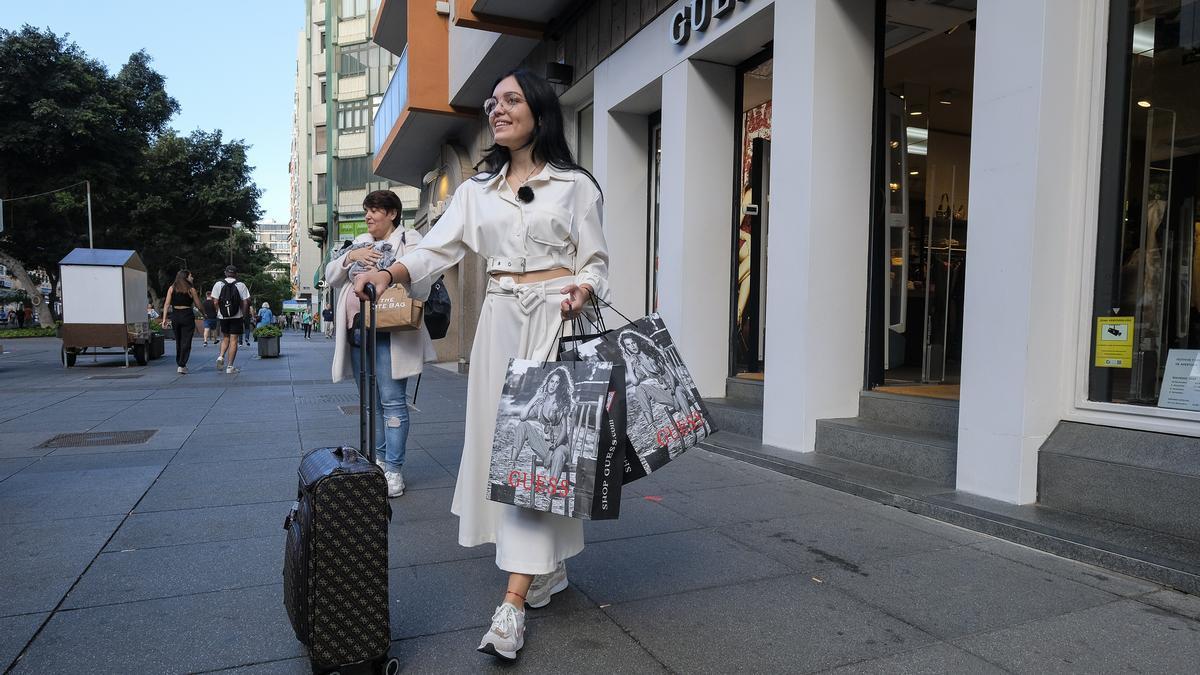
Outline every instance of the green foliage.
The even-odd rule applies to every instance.
[[[90,179],[95,246],[106,248],[126,248],[138,251],[147,267],[150,285],[161,298],[185,259],[193,272],[200,296],[218,279],[230,256],[230,230],[209,228],[244,223],[251,229],[262,211],[257,203],[262,191],[252,182],[245,141],[223,139],[221,131],[196,131],[182,137],[167,125],[180,106],[165,90],[165,79],[151,67],[151,58],[144,51],[135,52],[114,76],[64,36],[24,25],[19,31],[0,30],[0,195],[34,194]],[[87,216],[84,186],[75,189],[5,205],[6,230],[0,236],[0,248],[22,262],[30,270],[45,270],[57,297],[58,261],[74,248],[87,245]],[[233,261],[248,284],[274,261],[268,252],[260,251],[247,231],[233,235]],[[262,283],[262,293],[269,300],[277,295],[275,285]],[[291,297],[290,288],[278,297]]]
[[[161,334],[163,333],[162,321],[159,319],[151,319],[149,322],[150,331]]]
[[[283,332],[279,327],[272,325],[266,325],[255,329],[253,333],[254,337],[258,338],[269,337],[282,337]]]
[[[53,325],[49,327],[39,327],[11,329],[0,329],[0,339],[15,338],[38,337],[56,337],[56,329]]]

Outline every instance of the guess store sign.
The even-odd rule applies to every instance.
[[[744,2],[747,0],[690,0],[672,16],[670,27],[670,37],[673,44],[683,45],[688,42],[693,31],[700,33],[706,31],[714,18],[721,18],[729,14],[733,9],[736,2]]]

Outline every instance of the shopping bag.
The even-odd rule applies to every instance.
[[[423,305],[422,301],[411,298],[405,288],[399,284],[393,284],[380,295],[377,301],[378,330],[384,332],[392,332],[414,330],[418,329],[422,323]]]
[[[512,359],[509,364],[497,414],[486,495],[488,500],[589,521],[618,518],[624,470],[625,398],[623,365],[599,361],[562,363]]]
[[[716,426],[660,315],[653,313],[562,353],[560,359],[590,362],[623,364],[626,378],[626,430],[629,445],[626,449],[625,483],[636,480],[662,467],[715,432]]]

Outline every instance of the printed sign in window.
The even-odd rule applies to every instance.
[[[1134,317],[1098,317],[1097,322],[1095,352],[1095,366],[1111,368],[1132,368]]]

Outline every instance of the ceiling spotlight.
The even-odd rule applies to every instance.
[[[919,116],[923,115],[923,112],[919,110],[913,110],[909,112],[910,116]]]
[[[1144,108],[1150,108],[1153,106],[1149,100],[1144,99],[1137,101],[1137,106]]]
[[[909,172],[909,175],[915,176],[919,175],[919,171],[917,170],[913,170]]]

